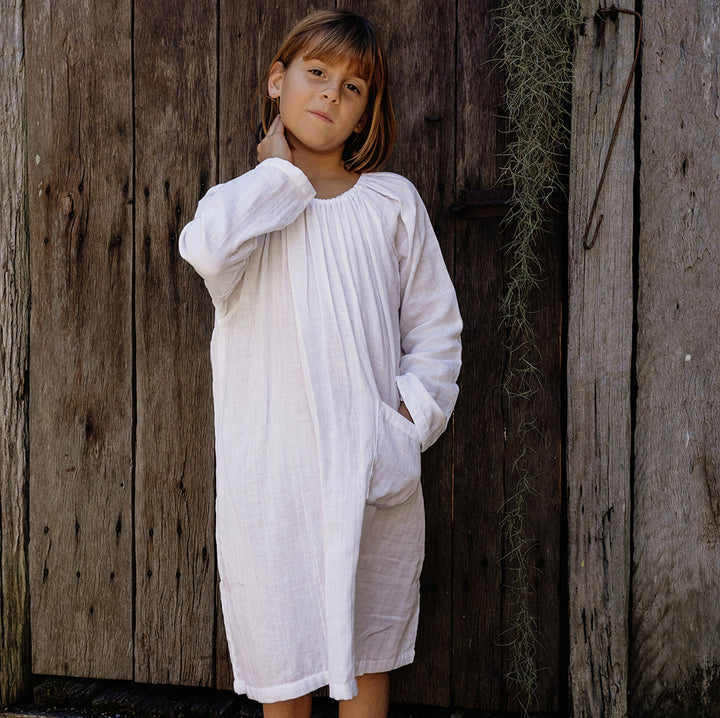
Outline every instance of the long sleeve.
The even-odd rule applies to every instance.
[[[423,451],[433,444],[446,428],[458,395],[457,379],[461,363],[461,347],[460,336],[462,325],[456,295],[426,210],[418,194],[413,188],[411,201],[403,202],[397,240],[403,294],[401,308],[400,323],[402,355],[399,376],[395,379],[401,396],[419,431]]]
[[[302,212],[314,196],[314,189],[301,170],[285,160],[270,157],[252,170],[228,182],[211,188],[199,202],[194,218],[182,231],[179,242],[180,254],[203,278],[216,307],[220,308],[241,278],[249,257],[256,248],[261,237],[291,224]]]

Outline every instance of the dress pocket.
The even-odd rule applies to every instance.
[[[378,401],[375,450],[367,497],[367,503],[380,507],[390,507],[401,503],[408,499],[418,488],[421,474],[421,448],[419,434],[414,424],[384,402]]]

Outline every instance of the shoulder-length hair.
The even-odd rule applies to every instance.
[[[267,84],[271,69],[279,61],[286,67],[297,57],[310,57],[326,62],[344,58],[357,68],[357,72],[368,84],[368,102],[364,127],[359,133],[354,133],[348,138],[342,156],[347,170],[357,172],[376,171],[387,159],[391,153],[395,137],[395,118],[389,90],[388,71],[385,54],[373,25],[369,20],[352,12],[341,10],[324,10],[313,13],[296,25],[285,39],[269,66],[258,92],[262,95],[260,137],[264,136],[279,111],[279,99],[268,97]]]

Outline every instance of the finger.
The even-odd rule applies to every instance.
[[[268,130],[268,135],[273,134],[279,134],[284,132],[284,126],[280,114],[278,114],[273,121],[270,126]]]

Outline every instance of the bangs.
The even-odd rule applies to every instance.
[[[305,38],[305,43],[298,53],[305,59],[315,59],[325,62],[332,62],[342,59],[348,62],[354,74],[368,83],[373,76],[375,69],[376,48],[372,38],[366,34],[357,33],[353,36],[346,35],[338,28],[320,28],[316,32]]]

